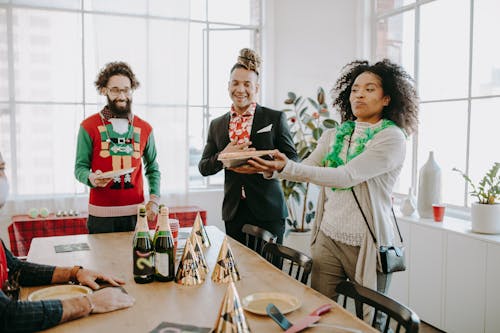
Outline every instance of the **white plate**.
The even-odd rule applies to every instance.
[[[135,167],[131,167],[133,168],[130,168],[115,170],[104,172],[100,174],[95,177],[97,179],[111,178],[116,177],[130,173],[132,173],[135,169]]]
[[[93,293],[92,289],[88,287],[79,285],[57,285],[37,290],[33,292],[28,296],[28,300],[31,301],[46,300],[53,299],[57,299],[61,300]]]
[[[223,164],[227,168],[239,166],[245,164],[250,158],[255,157],[259,157],[267,155],[270,155],[275,151],[271,150],[263,150],[259,151],[258,150],[254,151],[248,151],[232,152],[219,154],[218,158]]]
[[[245,296],[242,300],[242,305],[245,310],[257,314],[262,315],[266,315],[266,308],[269,303],[272,303],[284,314],[291,312],[297,309],[302,305],[298,298],[292,295],[286,293],[272,292],[262,292],[260,293],[256,293]]]

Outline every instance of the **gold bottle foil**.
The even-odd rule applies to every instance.
[[[212,281],[219,283],[227,283],[232,281],[236,281],[240,280],[240,275],[233,255],[227,237],[225,237],[220,249],[217,260],[214,267],[212,275]]]
[[[213,331],[215,333],[247,333],[251,332],[242,307],[241,302],[234,283],[232,280],[229,284],[222,302],[216,322]]]

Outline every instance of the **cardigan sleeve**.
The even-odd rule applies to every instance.
[[[340,188],[348,188],[397,168],[404,162],[406,148],[405,137],[402,131],[396,127],[390,127],[379,133],[369,142],[366,145],[365,151],[342,166],[334,168],[319,166],[317,163],[319,159],[319,154],[315,155],[314,160],[316,164],[312,165],[300,164],[289,160],[285,167],[279,175],[279,177],[294,181],[309,182],[320,186]]]

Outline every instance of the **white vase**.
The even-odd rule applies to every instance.
[[[471,212],[472,230],[473,232],[489,234],[500,234],[500,204],[488,204],[472,203],[471,208]]]
[[[419,175],[418,196],[417,205],[418,213],[421,218],[433,218],[433,210],[432,205],[435,203],[441,203],[442,199],[441,190],[441,170],[434,158],[434,152],[431,151],[427,161],[420,170]]]
[[[405,216],[410,216],[415,212],[416,208],[416,200],[412,192],[413,192],[411,187],[410,186],[407,197],[402,201],[400,208],[401,213]]]

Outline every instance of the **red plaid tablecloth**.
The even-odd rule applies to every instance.
[[[29,250],[32,238],[39,237],[61,236],[65,235],[84,234],[88,233],[87,226],[87,213],[74,216],[57,217],[52,213],[46,218],[31,218],[27,215],[16,215],[12,217],[11,223],[8,227],[11,251],[16,256],[26,256]],[[206,226],[206,211],[196,206],[179,206],[170,208],[169,217],[179,220],[180,227],[187,227],[192,226],[198,212]],[[149,222],[150,230],[155,228],[156,222]]]

